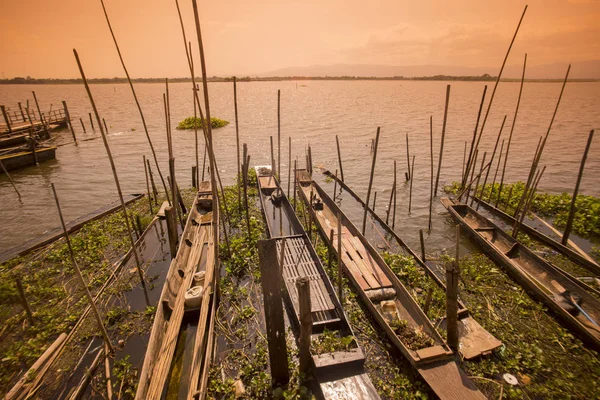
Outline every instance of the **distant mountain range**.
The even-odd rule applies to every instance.
[[[472,67],[429,65],[397,66],[358,64],[334,64],[332,65],[315,65],[299,67],[288,67],[257,75],[261,77],[286,77],[290,76],[319,77],[329,76],[334,77],[348,76],[367,77],[392,77],[396,76],[413,77],[442,75],[453,76],[480,76],[486,74],[497,76],[500,66],[492,67]],[[565,75],[568,63],[554,63],[550,64],[527,66],[526,79],[562,79]],[[589,61],[572,63],[569,79],[600,79],[600,60]],[[522,65],[507,65],[503,74],[503,78],[521,78]]]

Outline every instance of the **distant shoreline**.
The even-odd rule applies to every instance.
[[[486,82],[495,81],[497,77],[488,75],[478,76],[458,76],[436,75],[434,76],[410,77],[397,76],[387,77],[332,76],[327,76],[311,77],[307,76],[269,77],[241,77],[237,78],[237,82],[260,82],[283,81],[383,81],[453,81],[476,82]],[[82,84],[82,79],[62,79],[44,78],[40,79],[32,78],[14,78],[10,79],[0,79],[0,85],[29,84]],[[128,82],[126,78],[92,78],[87,81],[92,84],[120,84]],[[131,80],[136,83],[164,83],[166,78],[136,78]],[[563,82],[562,78],[555,79],[527,79],[524,81],[532,83],[550,83]],[[218,77],[214,76],[209,78],[209,82],[233,82],[233,77]],[[169,82],[174,83],[191,82],[191,78],[169,78]],[[569,79],[569,82],[600,82],[600,79]],[[502,78],[500,82],[520,82],[520,79],[514,78]],[[201,78],[197,76],[196,81],[201,83]]]

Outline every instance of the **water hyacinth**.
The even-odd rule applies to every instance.
[[[200,117],[188,117],[179,123],[177,127],[178,130],[185,130],[197,128],[202,128],[202,123]],[[229,124],[229,121],[223,120],[215,117],[211,117],[211,128],[215,129],[223,127]]]

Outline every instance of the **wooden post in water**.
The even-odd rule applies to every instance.
[[[12,133],[11,121],[7,113],[4,105],[0,105],[0,108],[3,114],[4,119],[9,133]]]
[[[411,166],[410,161],[409,142],[409,136],[407,132],[406,136],[406,140],[407,160],[407,165],[408,171],[405,175],[407,181],[411,180]]]
[[[92,130],[95,130],[94,124],[93,123],[92,114],[90,113],[88,113],[89,115],[90,122]]]
[[[297,160],[294,160],[294,177],[293,196],[293,205],[295,211],[296,209],[296,201],[297,183]]]
[[[576,199],[578,194],[579,188],[583,174],[585,165],[589,150],[590,149],[594,133],[594,130],[591,130],[589,134],[587,143],[582,159],[571,203],[570,207],[569,214],[566,226],[562,239],[562,244],[566,246],[568,243],[570,233],[576,209]]]
[[[281,137],[280,116],[280,90],[278,90],[277,95],[277,115],[278,137],[278,145],[277,152],[278,150],[277,163],[277,177],[279,182],[281,182]]]
[[[308,277],[301,277],[296,280],[296,285],[298,293],[299,305],[300,332],[299,345],[299,365],[300,375],[306,379],[310,377],[311,359],[310,347],[311,343],[312,327],[311,299],[310,296],[310,281]]]
[[[44,118],[39,105],[35,91],[32,91],[33,96],[36,106],[40,118],[40,122],[41,122],[45,132],[46,132],[46,137],[50,138],[49,137],[49,131],[48,127],[45,122]]]
[[[430,116],[430,171],[431,169],[430,178],[430,192],[429,207],[428,230],[431,231],[432,227],[432,215],[433,193],[433,184],[434,170],[433,147],[433,135],[432,120],[432,116]]]
[[[276,177],[276,167],[274,157],[274,149],[273,138],[274,137],[270,136],[270,146],[271,164],[271,171],[274,177],[275,175]]]
[[[82,79],[88,96],[98,123],[104,144],[111,167],[115,183],[118,193],[126,227],[134,255],[138,274],[141,282],[145,290],[145,285],[141,268],[140,259],[131,230],[129,218],[123,197],[116,169],[104,130],[100,123],[101,120],[92,95],[77,52],[74,48],[73,51]],[[148,304],[150,302],[146,299]]]
[[[151,215],[153,214],[152,199],[152,195],[150,189],[149,179],[148,174],[148,170],[147,161],[145,155],[143,155],[143,160],[145,176],[146,183],[147,189],[147,194],[149,206],[149,214]]]
[[[292,136],[288,137],[288,177],[287,192],[287,196],[288,200],[290,196],[291,176],[291,159],[292,159],[291,155],[292,149],[292,144],[291,137]]]
[[[337,148],[338,160],[340,172],[340,174],[342,182],[344,182],[344,177],[342,164],[342,160],[340,147],[338,135],[336,135],[336,142]]]
[[[250,211],[248,205],[247,187],[248,181],[249,157],[247,154],[247,145],[245,142],[243,145],[243,155],[244,163],[242,167],[243,192],[244,204],[247,228],[248,238],[248,242],[252,241],[251,240],[251,230],[250,219],[249,215]]]
[[[473,206],[474,198],[476,196],[480,181],[481,177],[481,173],[482,174],[484,170],[483,169],[484,167],[487,154],[487,152],[484,152],[481,163],[481,165],[479,173],[477,177],[477,181],[475,185],[475,187],[473,191],[473,195],[471,199],[471,206]]]
[[[426,257],[424,239],[423,231],[421,228],[419,231],[420,240],[421,254],[421,258],[423,262],[426,262]]]
[[[27,300],[21,279],[18,277],[15,279],[17,288],[22,305],[26,313],[28,319],[32,327],[35,323],[30,306]]]
[[[74,141],[77,146],[77,140],[72,123],[68,109],[66,101],[63,100],[62,103],[65,114],[67,121],[69,127]]]
[[[308,146],[308,150],[309,168],[309,172],[312,179],[313,170],[313,166],[312,151],[312,150],[310,145]]]
[[[80,283],[84,289],[84,293],[89,303],[97,322],[106,345],[108,346],[110,352],[114,354],[114,349],[104,325],[102,319],[96,306],[86,283],[82,275],[74,254],[71,244],[66,226],[63,217],[59,201],[54,184],[51,182],[51,187],[53,192],[57,209],[63,230],[64,235],[67,245],[72,265],[78,278]]]
[[[469,183],[463,188],[461,193],[458,197],[459,202],[461,199],[463,194],[466,194],[464,205],[465,204],[469,203],[468,202],[469,197],[474,174],[475,168],[471,168],[471,175]],[[475,164],[477,160],[478,156],[478,150],[480,149],[476,149],[474,153],[473,162]],[[466,181],[465,184],[467,183]]]
[[[515,223],[513,230],[513,238],[517,238],[520,228],[532,202],[533,202],[538,185],[545,170],[545,165],[540,172],[539,169],[535,177],[533,187],[529,194],[524,206],[523,211],[519,219]]]
[[[26,122],[27,120],[25,116],[21,102],[18,102],[18,106],[22,117],[23,122]]]
[[[238,117],[237,94],[237,80],[235,76],[233,78],[234,102],[235,125],[236,133],[236,138],[237,160],[237,168],[238,176],[237,180],[238,192],[238,209],[240,210],[242,209],[241,194],[241,183],[239,180],[240,178],[242,162],[240,158],[240,145],[239,128]]]
[[[493,163],[497,149],[498,144],[506,121],[507,116],[505,115],[499,131],[491,157],[489,163]],[[492,168],[489,168],[486,173],[481,190],[479,197],[482,201],[485,193],[485,187],[487,183],[491,169]],[[480,202],[478,202],[476,208],[478,211],[480,204]]]
[[[79,119],[84,133],[86,133],[86,129],[83,121],[81,117]]]
[[[464,145],[463,160],[461,176],[461,180],[464,175],[465,171],[466,157],[467,145],[467,141],[465,141]]]
[[[169,245],[170,253],[173,260],[177,254],[178,236],[178,232],[176,215],[175,210],[175,205],[167,206],[164,211],[166,220]]]
[[[337,179],[338,171],[336,168],[335,174],[333,195],[332,198],[335,203],[337,192]]]
[[[441,170],[443,155],[446,128],[448,108],[449,103],[450,91],[451,85],[447,85],[446,92],[446,96],[443,122],[441,139],[439,159],[438,160],[438,164],[436,180],[434,191],[434,195],[437,195],[437,192],[439,184],[439,179]]]
[[[455,262],[446,265],[446,309],[447,331],[447,341],[450,348],[456,353],[459,349],[458,320],[458,286],[460,269],[459,268],[459,255],[460,233],[460,226],[456,225],[456,254]]]
[[[153,192],[154,198],[154,202],[157,206],[158,202],[158,191],[155,184],[149,160],[146,160],[147,167],[148,169],[148,173],[150,180]]]
[[[21,196],[12,178],[5,167],[2,161],[0,159],[0,166],[6,175],[14,189],[18,196],[19,200],[21,199]]]
[[[392,209],[392,203],[394,196],[396,188],[396,160],[394,160],[394,178],[391,191],[390,193],[390,197],[386,213],[386,224],[390,225],[389,224],[389,219]]]
[[[274,386],[279,385],[286,385],[289,381],[289,375],[287,355],[286,334],[284,320],[282,301],[282,279],[281,272],[277,258],[277,239],[270,239],[268,240],[259,240],[257,244],[258,250],[264,301],[263,302],[264,307],[270,365],[271,374]]]
[[[412,203],[412,193],[414,173],[415,160],[415,156],[413,156],[411,170],[411,177],[409,191],[409,203],[408,212],[410,215]]]
[[[514,130],[516,124],[523,87],[525,77],[525,73],[527,60],[527,54],[526,52],[524,59],[523,69],[520,87],[519,93],[511,128],[507,144],[507,148],[505,156],[504,161],[500,184],[496,201],[495,205],[497,208],[499,202],[503,187],[507,162],[511,143]]]
[[[372,209],[374,213],[375,211],[376,203],[377,195],[377,191],[375,191],[374,194],[373,204]]]
[[[341,220],[342,218],[341,213],[337,213],[337,251],[338,275],[337,279],[338,287],[338,297],[341,305],[343,303],[343,295],[342,272],[342,224]]]
[[[198,184],[196,179],[197,175],[197,168],[194,164],[191,169],[192,177],[192,187],[196,189],[198,188]]]
[[[396,160],[394,160],[394,185],[393,195],[394,199],[393,202],[392,223],[392,231],[395,227],[396,214],[397,204],[397,167]]]
[[[493,193],[499,169],[499,167],[501,163],[503,152],[505,140],[503,138],[501,145],[500,152],[499,154],[497,167],[494,176],[492,183],[488,200],[491,205]]]
[[[36,150],[36,142],[33,136],[33,129],[30,128],[28,132],[29,136],[29,140],[30,148],[32,155],[32,157],[33,165],[38,165],[38,162]]]
[[[376,135],[374,152],[373,157],[369,183],[368,187],[367,196],[365,203],[365,207],[363,219],[362,230],[362,234],[365,234],[367,214],[368,212],[368,208],[373,180],[377,154],[379,138],[380,134],[380,127],[378,127]]]

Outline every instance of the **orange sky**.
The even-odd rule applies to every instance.
[[[221,0],[215,1],[199,0],[209,75],[241,75],[266,73],[284,67],[339,63],[389,65],[443,65],[499,68],[525,2],[516,0],[482,0],[424,1],[372,0],[368,2],[351,0]],[[78,78],[72,47],[77,49],[89,77],[124,76],[108,31],[99,0],[0,0],[0,72],[7,78],[17,76]],[[528,64],[535,65],[558,62],[573,62],[600,59],[600,0],[536,0],[528,2],[529,8],[508,64],[520,64],[524,53],[528,51]],[[104,0],[132,77],[188,76],[183,45],[174,0]],[[180,0],[189,39],[195,39],[191,0]]]

